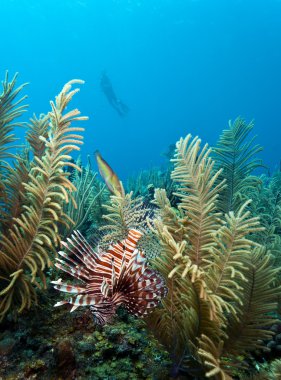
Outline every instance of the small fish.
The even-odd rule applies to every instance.
[[[167,294],[167,288],[161,275],[151,268],[148,267],[144,253],[136,248],[138,241],[143,234],[139,231],[132,229],[128,233],[127,238],[112,245],[104,252],[95,252],[88,243],[78,231],[75,231],[67,243],[63,242],[64,251],[60,251],[59,254],[62,258],[57,260],[56,267],[67,273],[75,278],[80,280],[81,285],[72,285],[65,283],[60,279],[52,282],[57,290],[74,294],[70,299],[58,302],[55,306],[60,306],[66,304],[72,305],[71,312],[80,306],[88,306],[90,309],[97,324],[103,325],[109,322],[112,317],[116,314],[116,309],[122,304],[128,312],[138,317],[143,317],[153,310]]]
[[[95,155],[98,166],[99,172],[106,184],[111,193],[115,195],[124,197],[124,190],[122,185],[117,175],[116,174],[108,164],[102,157],[98,151],[96,151]]]

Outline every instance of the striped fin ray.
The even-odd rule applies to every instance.
[[[65,253],[65,258],[70,261],[75,262],[76,266],[79,263],[75,260],[71,258],[75,256],[77,260],[93,270],[95,263],[98,258],[98,256],[84,238],[79,231],[74,231],[70,238],[67,239],[67,242],[62,242],[62,245],[67,249],[68,253]]]
[[[136,290],[136,288],[139,293],[153,291],[153,293],[155,293],[157,297],[161,298],[165,297],[167,293],[167,289],[165,286],[162,276],[153,270],[148,268],[146,268],[146,269],[143,275],[142,275],[128,286],[127,294],[133,294]]]
[[[93,275],[97,276],[97,278],[99,274],[105,275],[103,274],[109,274],[108,278],[112,281],[111,275],[113,266],[117,279],[119,274],[123,259],[125,255],[126,262],[129,262],[132,258],[138,241],[142,235],[142,233],[133,229],[129,231],[127,239],[118,242],[110,246],[107,252],[103,253],[96,261],[96,266]],[[112,267],[112,260],[114,260],[114,263]]]
[[[76,243],[76,249],[79,245],[79,251],[85,259],[86,256],[87,257],[91,258],[94,262],[99,256],[92,248],[87,241],[79,231],[74,231],[72,237],[73,235],[73,239]]]
[[[77,307],[82,306],[89,306],[98,304],[101,300],[101,297],[95,297],[88,295],[83,295],[79,294],[75,296],[68,299],[69,300],[64,300],[59,302],[54,305],[55,307],[60,306],[64,304],[69,304]]]
[[[56,281],[51,281],[51,283],[55,285],[54,288],[63,292],[72,293],[80,293],[85,292],[86,288],[68,284],[61,281],[63,280],[60,279]]]
[[[125,247],[125,252],[126,260],[129,262],[133,256],[139,240],[142,236],[143,234],[140,232],[134,229],[130,229],[128,233],[128,237],[122,242]]]
[[[114,263],[114,259],[112,259],[112,271],[111,284],[113,288],[114,288],[116,281],[116,275]],[[121,266],[122,268],[122,263]],[[121,271],[121,268],[120,269]]]
[[[88,280],[88,278],[86,277],[83,278],[75,268],[68,265],[68,269],[64,261],[63,264],[56,262],[55,265],[57,268],[65,272],[66,273],[70,274],[72,277],[77,278],[83,281],[84,282]],[[56,259],[57,261],[60,259]]]
[[[142,251],[135,250],[134,254],[131,259],[127,266],[124,262],[122,273],[120,273],[118,281],[118,284],[116,284],[116,291],[121,291],[126,288],[126,294],[129,290],[131,286],[135,284],[143,274],[144,271],[146,267],[146,260],[144,255]]]
[[[120,242],[120,241],[110,246],[107,252],[103,253],[97,260],[95,269],[92,274],[98,282],[98,275],[106,275],[107,278],[110,279],[110,283],[112,284],[112,271],[114,270],[116,278],[118,279],[122,265],[123,261],[129,262],[131,259],[136,248],[137,243],[139,239],[142,235],[139,231],[131,229],[128,234],[128,238]],[[113,264],[111,263],[113,259]]]
[[[106,261],[106,271],[105,272],[103,257],[99,262],[99,264],[97,264],[97,269],[95,270],[95,274],[90,277],[91,282],[87,287],[87,291],[92,292],[97,292],[101,291],[103,294],[102,290],[103,282],[106,280],[107,283],[110,288],[114,292],[115,285],[118,280],[120,273],[121,272],[119,272],[122,267],[124,260],[125,256],[123,254],[123,258],[121,262],[121,265],[116,266],[115,259],[111,258],[110,262],[111,264],[110,271],[107,265],[109,265],[109,261]]]
[[[113,284],[113,294],[122,292],[122,291],[126,290],[128,285],[127,282],[126,274],[127,268],[126,258],[124,254],[121,264],[120,269],[120,271],[118,277]]]
[[[167,289],[166,289],[162,280],[159,281],[158,284],[144,277],[140,280],[139,285],[136,289],[131,288],[128,294],[127,295],[131,300],[134,299],[134,302],[137,303],[140,301],[147,303],[153,300],[158,302],[159,301],[164,297],[165,297],[167,293]],[[159,288],[159,285],[161,285],[161,288]]]
[[[127,269],[125,276],[127,280],[126,297],[125,306],[129,312],[139,317],[147,314],[153,308],[158,305],[160,301],[167,293],[167,289],[161,275],[146,266],[146,261],[144,255],[141,251],[137,251],[134,260],[131,261]]]
[[[108,282],[104,279],[103,278],[103,282],[102,282],[100,290],[101,290],[102,295],[106,298],[109,296],[110,291],[110,287]]]
[[[89,279],[89,273],[82,265],[78,265],[74,266],[73,264],[70,264],[64,260],[62,260],[58,258],[56,258],[56,261],[55,266],[60,269],[74,277],[80,279],[84,281],[88,281]]]
[[[59,255],[64,259],[62,260],[58,258],[57,259],[56,267],[60,269],[74,277],[80,279],[84,281],[89,281],[89,271],[95,270],[95,263],[98,257],[87,242],[83,237],[79,231],[74,231],[70,238],[67,239],[67,242],[63,242],[61,243],[67,252],[59,251]]]
[[[145,256],[143,252],[136,249],[135,254],[130,261],[130,262],[128,266],[129,274],[131,276],[136,276],[137,274],[142,275],[144,272],[146,268],[146,263],[147,261]]]
[[[132,229],[128,231],[128,237],[120,242],[120,241],[110,246],[105,256],[109,255],[110,257],[114,257],[115,261],[116,259],[119,264],[125,254],[126,261],[129,262],[131,259],[137,246],[138,240],[142,237],[142,233],[136,230]]]

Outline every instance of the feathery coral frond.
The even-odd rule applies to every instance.
[[[281,257],[281,172],[275,172],[271,178],[268,178],[263,175],[261,177],[261,185],[252,190],[249,195],[253,201],[250,206],[251,212],[255,215],[259,216],[261,224],[264,228],[263,232],[253,235],[253,239],[267,248],[272,253],[275,258],[275,266],[280,266]]]
[[[208,256],[208,252],[213,245],[212,232],[217,230],[219,227],[218,217],[221,215],[216,211],[216,202],[219,192],[223,190],[225,184],[224,180],[215,185],[221,171],[214,172],[214,161],[209,157],[211,152],[206,144],[200,151],[201,140],[196,137],[192,140],[190,134],[184,139],[180,139],[177,145],[175,159],[171,159],[175,164],[175,168],[171,176],[174,181],[179,182],[180,185],[176,194],[181,201],[179,209],[183,210],[187,218],[186,232],[189,238],[190,246],[188,256],[192,263],[200,267],[205,266],[204,257]],[[184,260],[183,257],[177,256],[178,259]]]
[[[32,148],[34,155],[40,158],[42,157],[45,152],[45,145],[44,140],[41,139],[41,136],[47,140],[49,128],[49,115],[47,114],[48,115],[41,114],[39,120],[34,114],[33,118],[30,119],[30,123],[28,125],[29,129],[26,136],[27,140]]]
[[[223,169],[223,172],[219,176],[219,181],[224,177],[227,181],[227,185],[220,194],[218,208],[225,213],[231,211],[237,211],[242,204],[247,200],[247,192],[259,183],[259,178],[251,175],[256,168],[262,167],[262,160],[258,159],[256,156],[262,149],[260,145],[254,143],[256,136],[248,139],[248,137],[253,128],[253,124],[252,122],[248,124],[241,118],[237,118],[233,123],[229,122],[229,129],[223,131],[216,148],[214,148],[214,156],[216,163],[216,169]]]
[[[65,237],[71,234],[74,229],[78,230],[82,233],[87,227],[93,211],[97,203],[101,203],[101,197],[104,190],[105,186],[98,182],[96,178],[96,173],[93,172],[90,165],[90,160],[86,168],[82,168],[82,171],[75,170],[72,178],[72,182],[77,190],[74,194],[72,202],[66,203],[64,205],[64,211],[67,216],[73,221],[71,228],[67,227],[67,225],[63,232]]]
[[[204,365],[207,369],[205,374],[206,378],[214,378],[218,380],[232,380],[232,378],[221,366],[221,357],[223,346],[223,340],[218,345],[214,344],[210,338],[206,335],[202,334],[199,341],[199,348],[198,353],[203,361]]]
[[[158,208],[157,216],[164,224],[167,228],[170,233],[172,233],[174,239],[179,242],[183,240],[188,240],[187,230],[188,221],[185,217],[184,211],[180,209],[180,210],[173,208],[168,198],[166,193],[166,189],[156,189],[154,195],[154,199],[153,204],[155,204]]]
[[[8,145],[14,143],[17,139],[12,132],[15,126],[22,126],[25,124],[21,122],[15,122],[15,119],[21,116],[26,110],[28,106],[21,104],[26,98],[28,96],[24,96],[17,100],[15,99],[18,95],[27,84],[23,84],[16,88],[17,73],[9,83],[8,72],[7,72],[4,80],[2,83],[3,91],[0,95],[0,166],[3,166],[3,161],[7,158],[14,158],[14,154],[8,152],[8,149],[15,148],[15,145]]]
[[[29,308],[32,302],[36,300],[35,286],[45,286],[44,268],[51,265],[49,254],[54,251],[59,242],[58,223],[64,220],[62,209],[62,202],[68,202],[70,192],[76,189],[67,177],[67,173],[62,170],[65,165],[71,165],[69,153],[73,150],[78,150],[82,138],[78,133],[74,140],[72,133],[82,132],[83,128],[74,127],[71,123],[87,119],[81,116],[79,110],[73,110],[65,113],[66,107],[78,89],[71,90],[72,84],[79,84],[84,82],[75,80],[66,84],[61,92],[56,98],[56,102],[51,102],[52,111],[49,113],[50,127],[47,138],[41,135],[40,139],[45,143],[45,151],[42,157],[35,156],[28,180],[24,185],[25,195],[23,202],[23,212],[17,217],[6,235],[1,235],[2,243],[0,252],[1,282],[1,290],[0,319],[4,317],[11,307],[16,308],[21,313],[25,308]]]
[[[180,249],[175,241],[170,246],[169,243],[172,238],[167,231],[162,231],[166,227],[159,221],[155,221],[154,232],[157,237],[161,236],[162,246],[161,255],[155,257],[151,262],[153,266],[161,273],[164,278],[169,291],[162,303],[162,307],[154,311],[152,315],[146,319],[150,327],[155,334],[167,348],[171,353],[175,362],[179,363],[187,353],[191,354],[192,350],[192,346],[186,351],[186,342],[192,342],[198,328],[199,321],[197,313],[190,300],[196,298],[192,284],[188,276],[182,279],[175,276],[171,278],[169,275],[174,267],[174,261],[173,257],[176,249]]]
[[[236,215],[232,212],[225,216],[225,221],[222,227],[218,231],[213,233],[213,237],[215,244],[210,252],[209,265],[207,272],[207,283],[210,290],[219,298],[225,302],[221,303],[226,312],[236,317],[239,311],[242,301],[243,284],[247,281],[247,277],[245,273],[251,251],[257,244],[247,238],[248,235],[262,230],[257,217],[250,217],[250,211],[245,211],[250,201],[248,201],[239,209]]]
[[[239,320],[235,319],[233,314],[229,315],[228,326],[226,332],[228,337],[225,341],[223,355],[227,357],[242,355],[258,349],[265,350],[263,340],[269,339],[274,333],[268,327],[275,323],[274,310],[277,310],[277,299],[279,290],[274,284],[276,277],[280,269],[272,267],[272,256],[262,248],[257,248],[251,252],[244,274],[247,278],[247,282],[243,282],[243,289],[241,298],[242,304],[240,307]]]
[[[14,158],[16,157],[15,152],[11,152],[11,150],[16,148],[15,142],[18,140],[13,132],[14,126],[23,126],[24,123],[15,120],[23,114],[27,110],[27,105],[21,103],[27,98],[23,96],[18,99],[20,93],[27,84],[24,84],[16,87],[17,73],[10,82],[7,71],[5,77],[2,83],[3,90],[0,94],[0,214],[2,215],[2,219],[1,223],[4,223],[8,216],[7,213],[7,202],[9,202],[9,195],[10,189],[6,186],[5,182],[10,173],[6,159]]]
[[[141,197],[133,198],[133,194],[132,192],[124,196],[110,195],[110,204],[103,205],[108,213],[102,216],[107,223],[99,229],[105,232],[103,239],[103,244],[107,244],[112,241],[123,240],[127,236],[129,229],[137,229],[143,233],[146,229],[147,225],[147,217],[149,217],[151,213],[151,209],[146,208]]]
[[[28,180],[30,168],[28,156],[28,151],[26,150],[18,157],[13,166],[7,164],[5,172],[6,176],[3,182],[5,189],[5,200],[2,211],[1,216],[2,233],[5,235],[7,234],[9,229],[14,222],[14,218],[18,218],[23,211],[25,195],[24,197],[24,185]]]

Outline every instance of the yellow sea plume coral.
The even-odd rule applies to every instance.
[[[221,182],[222,178],[227,178],[227,185],[219,195],[219,200],[218,207],[222,212],[237,211],[247,198],[248,193],[260,183],[260,179],[252,174],[256,169],[263,167],[262,160],[256,156],[263,148],[258,144],[254,144],[256,136],[250,136],[254,125],[251,121],[248,125],[243,118],[239,117],[232,122],[229,122],[229,128],[223,131],[216,146],[213,151],[215,160],[216,169],[223,169],[218,178]]]
[[[27,106],[23,103],[27,96],[23,96],[19,99],[16,99],[26,85],[26,83],[17,87],[16,88],[17,73],[9,83],[9,79],[8,72],[6,72],[5,78],[2,83],[3,91],[0,95],[0,157],[1,167],[3,164],[3,160],[6,160],[8,158],[13,158],[16,156],[7,150],[15,147],[14,143],[18,140],[12,132],[15,126],[23,126],[24,123],[15,121],[18,117],[22,115],[27,110]],[[13,144],[10,146],[7,144]]]
[[[9,216],[6,207],[7,197],[6,188],[3,182],[7,175],[7,167],[9,166],[7,160],[15,158],[15,154],[10,151],[18,146],[14,144],[18,140],[13,132],[14,127],[17,126],[23,127],[25,123],[17,121],[17,118],[21,116],[27,109],[27,105],[23,103],[27,96],[23,96],[18,99],[18,95],[20,95],[26,84],[16,87],[17,73],[10,82],[7,71],[3,82],[2,83],[2,92],[0,95],[0,216],[1,214],[0,224],[4,222]]]
[[[84,83],[79,80],[74,80],[67,83],[51,105],[52,110],[48,115],[48,133],[40,136],[35,132],[29,134],[29,141],[34,150],[34,159],[30,166],[30,170],[27,181],[23,185],[22,212],[11,222],[11,226],[5,234],[1,233],[0,266],[0,320],[4,317],[11,308],[21,312],[26,308],[30,307],[32,302],[36,301],[35,287],[45,286],[44,269],[51,265],[50,252],[54,251],[60,240],[58,229],[58,223],[68,223],[67,217],[63,214],[62,207],[63,202],[68,202],[71,197],[71,192],[76,190],[74,186],[67,177],[68,173],[62,169],[66,166],[73,166],[79,170],[70,160],[70,151],[79,150],[79,145],[83,142],[80,133],[84,129],[73,125],[73,123],[87,119],[76,109],[66,112],[66,108],[74,95],[79,89],[72,89],[72,85]],[[41,144],[39,152],[35,148],[37,143]],[[44,152],[42,151],[42,142],[44,146]]]
[[[176,209],[172,207],[164,190],[156,190],[154,203],[160,208],[152,228],[162,245],[162,254],[153,260],[152,264],[165,278],[169,291],[162,303],[163,308],[155,311],[148,321],[153,329],[170,351],[174,361],[174,373],[176,374],[182,369],[198,377],[222,380],[231,379],[235,373],[246,365],[238,355],[250,356],[252,351],[264,349],[262,341],[267,339],[273,334],[267,327],[275,322],[274,312],[277,308],[277,298],[279,288],[275,280],[279,270],[274,268],[270,253],[250,239],[249,235],[259,233],[260,229],[258,217],[252,217],[248,209],[249,201],[244,202],[239,208],[224,215],[219,211],[218,198],[227,184],[224,180],[220,181],[221,171],[215,169],[215,164],[206,145],[201,149],[201,142],[197,137],[193,138],[189,135],[184,139],[179,140],[174,160],[175,166],[172,177],[178,186],[176,194],[180,201]]]
[[[107,212],[103,216],[106,224],[99,229],[105,233],[103,237],[103,243],[108,243],[112,241],[123,240],[127,235],[129,230],[132,228],[138,229],[142,232],[145,230],[147,225],[146,221],[146,217],[149,216],[150,210],[144,206],[142,197],[133,198],[133,191],[127,194],[111,195],[110,198],[110,203],[103,206]]]

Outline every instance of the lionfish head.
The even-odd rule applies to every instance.
[[[102,326],[108,323],[114,316],[116,312],[116,305],[115,305],[110,302],[108,302],[104,301],[101,307],[97,307],[94,305],[90,306],[90,310],[92,313],[95,324]]]
[[[94,318],[95,322],[100,325],[106,324],[116,313],[116,309],[121,305],[125,307],[129,313],[139,317],[146,315],[156,307],[167,292],[167,288],[161,275],[148,266],[144,253],[136,248],[137,243],[143,233],[133,229],[129,231],[127,238],[110,246],[106,252],[95,252],[83,237],[79,231],[75,231],[71,237],[67,241],[62,243],[66,250],[58,252],[62,258],[57,259],[56,267],[67,273],[80,281],[80,285],[72,285],[63,283],[61,279],[57,281],[52,281],[55,288],[63,292],[74,293],[73,297],[63,301],[58,302],[55,306],[66,304],[72,305],[71,312],[80,306],[89,306]]]

